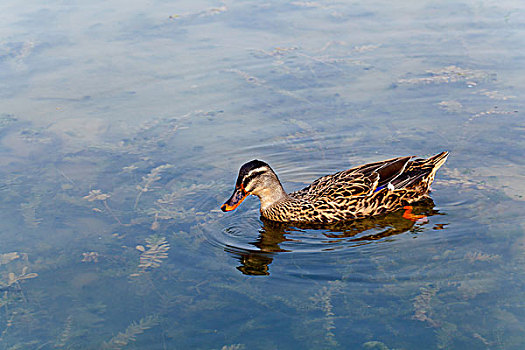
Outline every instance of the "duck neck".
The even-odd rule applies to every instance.
[[[261,212],[265,210],[275,203],[282,201],[288,198],[288,196],[279,182],[278,184],[270,188],[266,188],[261,190],[256,194],[259,198],[261,203],[261,209],[260,207]]]

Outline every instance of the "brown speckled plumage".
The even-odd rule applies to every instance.
[[[331,223],[356,219],[381,214],[399,209],[428,195],[429,189],[436,172],[446,161],[449,152],[443,152],[427,159],[412,159],[412,157],[400,157],[363,165],[319,178],[306,188],[289,194],[285,193],[276,175],[267,163],[255,160],[245,164],[240,170],[235,192],[222,208],[226,211],[235,209],[248,194],[257,195],[261,200],[261,216],[267,219],[282,222]]]

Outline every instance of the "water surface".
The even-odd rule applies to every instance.
[[[8,349],[297,349],[466,349],[522,349],[525,343],[524,128],[524,87],[525,7],[521,1],[399,2],[230,2],[198,1],[174,3],[164,1],[140,2],[19,2],[7,0],[0,5],[0,208],[0,347]],[[239,167],[249,159],[264,159],[276,170],[287,192],[297,190],[323,175],[368,162],[406,155],[428,156],[446,150],[452,152],[433,185],[432,200],[416,204],[414,211],[427,216],[428,222],[413,223],[402,218],[402,211],[348,224],[317,228],[276,224],[260,220],[258,199],[249,197],[235,212],[223,213],[218,208],[231,194]]]

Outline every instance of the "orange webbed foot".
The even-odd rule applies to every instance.
[[[427,216],[423,215],[420,215],[412,214],[413,207],[411,206],[405,206],[402,208],[406,210],[405,211],[403,214],[403,218],[410,220],[416,223],[426,223],[429,221],[428,220]]]

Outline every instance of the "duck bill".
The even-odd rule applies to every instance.
[[[241,188],[236,188],[234,192],[230,198],[221,206],[221,210],[225,212],[235,210],[241,203],[249,194],[248,192]]]

